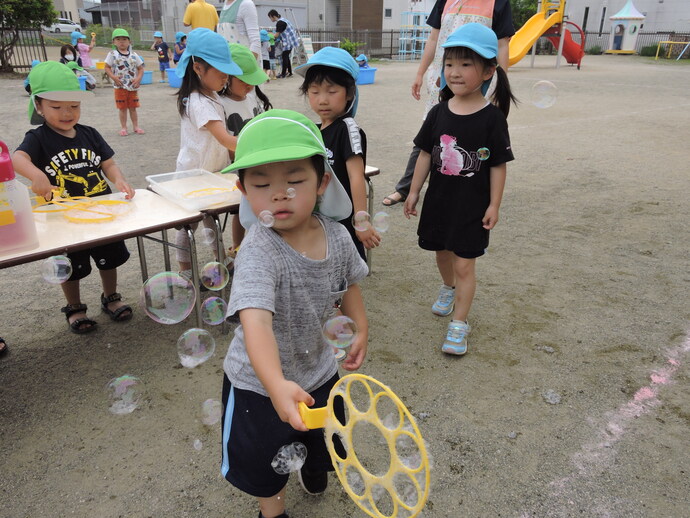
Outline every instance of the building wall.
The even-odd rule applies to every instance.
[[[72,21],[79,22],[80,18],[79,11],[80,8],[83,8],[83,2],[80,0],[53,0],[54,9],[57,11],[59,17],[64,18],[71,19]]]
[[[646,16],[641,30],[646,32],[669,31],[690,32],[690,0],[633,0],[633,4],[637,10]],[[586,25],[586,31],[599,31],[603,14],[604,19],[603,32],[609,32],[612,23],[609,18],[620,11],[628,0],[571,0],[567,3],[566,12],[569,17],[568,19],[582,27],[584,20],[586,7],[589,7]]]

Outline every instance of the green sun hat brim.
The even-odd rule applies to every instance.
[[[127,30],[126,30],[122,28],[116,28],[113,32],[112,34],[111,41],[115,39],[117,37],[127,37],[131,42],[131,38]]]
[[[242,75],[235,75],[233,76],[248,84],[254,86],[260,85],[264,83],[268,80],[268,76],[259,66],[255,56],[246,46],[236,43],[228,43],[232,59],[242,70]]]
[[[69,66],[55,61],[47,61],[38,64],[32,68],[28,78],[32,89],[28,110],[29,119],[32,124],[43,124],[44,118],[35,111],[35,98],[39,98],[57,101],[72,101],[79,102],[93,98],[93,93],[80,89],[78,78]]]

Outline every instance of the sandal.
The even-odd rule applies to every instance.
[[[119,131],[119,135],[122,136],[128,136],[128,133],[126,129],[123,129]]]
[[[132,318],[133,314],[132,308],[128,305],[124,305],[112,311],[107,307],[109,303],[120,301],[122,300],[122,295],[117,292],[105,297],[103,293],[101,295],[101,303],[102,311],[109,315],[112,321],[123,322]]]
[[[398,192],[397,191],[386,197],[385,196],[382,202],[383,205],[389,207],[405,201],[406,200],[406,196],[404,196]],[[399,199],[392,198],[397,194],[399,197]]]
[[[1,337],[0,338],[0,357],[2,357],[6,355],[9,351],[9,349],[5,340]]]
[[[85,313],[87,309],[87,305],[79,303],[81,304],[69,304],[66,306],[61,308],[61,312],[65,313],[71,331],[76,334],[85,334],[94,331],[98,323],[87,317],[78,318],[70,323],[69,318],[76,313],[84,312]],[[87,323],[88,327],[81,327]]]

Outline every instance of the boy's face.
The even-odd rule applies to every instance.
[[[163,41],[161,37],[154,37],[154,40],[155,44],[159,44]]]
[[[130,42],[129,38],[123,36],[119,36],[115,38],[114,38],[113,42],[118,50],[122,52],[126,52],[129,48]]]
[[[317,174],[310,158],[298,160],[265,164],[249,168],[245,170],[243,182],[244,186],[238,181],[238,187],[247,198],[255,215],[259,215],[262,211],[269,210],[275,219],[273,227],[277,232],[297,230],[303,225],[308,223],[312,212],[316,204],[317,196],[323,194],[330,180],[330,174],[326,172],[319,186]],[[294,189],[288,193],[288,189]]]
[[[328,125],[344,114],[347,106],[351,98],[347,93],[347,89],[343,86],[324,81],[321,83],[313,83],[309,85],[307,95],[310,107],[321,120],[322,124]]]
[[[62,134],[70,132],[78,122],[80,118],[80,102],[74,101],[56,101],[45,99],[36,99],[36,108],[43,117],[48,125],[57,132]]]

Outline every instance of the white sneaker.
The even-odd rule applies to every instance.
[[[470,333],[471,329],[468,323],[454,320],[449,323],[448,328],[447,335],[442,347],[442,351],[445,353],[455,355],[462,355],[466,354],[468,348],[467,335]]]
[[[438,297],[436,301],[432,306],[432,313],[441,316],[448,316],[453,312],[455,299],[455,289],[442,285],[439,291]]]

